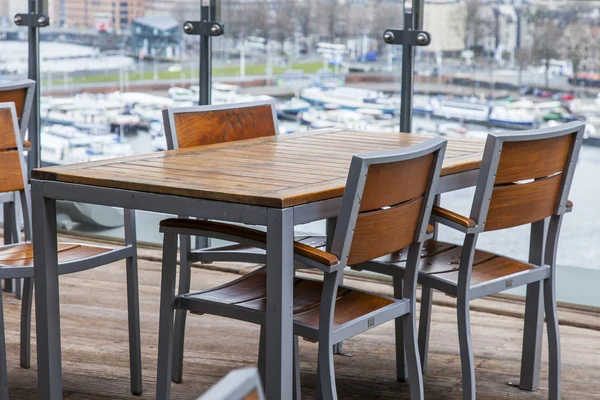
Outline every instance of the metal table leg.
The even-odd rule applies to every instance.
[[[293,255],[294,226],[292,209],[268,209],[267,214],[267,248],[266,261],[267,277],[266,350],[266,398],[271,399],[292,399],[293,387],[292,375],[293,361],[293,285],[294,268]]]
[[[34,269],[34,280],[35,284],[37,348],[39,398],[44,400],[51,399],[62,399],[61,352],[60,331],[59,294],[57,251],[56,200],[44,198],[41,184],[32,183],[33,236],[35,264]]]
[[[521,371],[519,387],[524,390],[533,391],[538,389],[540,385],[540,372],[543,332],[544,315],[542,282],[536,282],[527,286],[525,318],[524,327]],[[530,245],[529,262],[540,266],[544,261],[544,252],[546,245],[546,237],[548,224],[548,220],[543,220],[532,224]]]

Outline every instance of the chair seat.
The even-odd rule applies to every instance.
[[[217,288],[197,293],[193,293],[177,296],[175,303],[176,308],[188,309],[195,313],[205,313],[225,316],[229,314],[223,306],[229,306],[237,310],[236,314],[239,318],[239,312],[246,311],[254,315],[264,315],[266,311],[266,273],[264,268]],[[347,287],[339,286],[334,319],[334,328],[356,320],[361,317],[396,303],[403,303],[407,300],[396,300]],[[319,309],[323,286],[322,281],[296,277],[294,281],[294,300],[293,307],[294,319],[296,323],[301,323],[315,329],[319,327]],[[242,319],[252,322],[259,322],[250,316]]]
[[[0,247],[0,267],[33,267],[33,244],[28,242]],[[78,260],[98,255],[113,250],[107,247],[93,246],[85,244],[71,243],[58,243],[58,262],[61,263]]]
[[[424,244],[420,262],[420,274],[435,275],[435,278],[456,285],[458,281],[458,272],[462,246],[439,241],[429,240]],[[474,258],[471,279],[471,285],[477,285],[488,281],[513,275],[536,268],[532,265],[484,251],[476,250]],[[402,252],[385,256],[374,261],[380,264],[392,264],[403,267],[407,257],[407,249],[403,249]]]
[[[244,244],[234,243],[231,244],[200,249],[196,249],[191,252],[194,256],[194,261],[243,261],[260,263],[265,264],[266,250]],[[326,236],[304,236],[296,239],[296,243],[301,243],[319,250],[325,251],[326,245]]]

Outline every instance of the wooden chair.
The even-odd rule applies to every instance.
[[[296,277],[294,287],[294,334],[319,342],[318,371],[319,392],[324,399],[337,399],[336,392],[332,349],[335,344],[388,321],[395,320],[398,328],[397,343],[402,352],[405,347],[412,400],[424,397],[416,339],[415,318],[417,263],[423,242],[433,234],[428,224],[446,144],[440,137],[416,146],[400,150],[353,157],[330,252],[326,252],[296,241],[294,245],[295,262],[324,271],[324,281]],[[161,230],[164,234],[163,265],[161,291],[157,388],[157,398],[168,399],[170,394],[170,376],[174,309],[180,309],[232,318],[261,325],[261,341],[259,357],[259,370],[264,371],[265,338],[266,272],[263,268],[220,287],[200,292],[175,295],[176,249],[178,235],[198,235],[217,238],[266,249],[266,233],[246,227],[210,221],[175,219],[161,221]],[[384,297],[342,285],[343,269],[350,264],[360,263],[401,249],[408,245],[409,261],[403,287],[398,281],[395,286],[396,298]],[[398,364],[404,369],[404,353]],[[298,372],[296,355],[295,376]]]
[[[560,399],[560,362],[558,321],[556,313],[555,279],[557,245],[563,214],[571,210],[573,204],[567,199],[584,132],[584,123],[575,122],[551,128],[519,132],[493,133],[488,136],[470,215],[466,217],[437,206],[433,208],[432,220],[458,230],[466,235],[462,246],[436,241],[428,241],[425,245],[419,269],[419,281],[423,286],[419,345],[423,367],[426,363],[431,307],[431,292],[434,288],[457,298],[457,313],[463,384],[463,399],[476,399],[473,353],[470,332],[469,304],[471,300],[519,286],[543,282],[545,305],[549,344],[549,399]],[[547,235],[546,245],[532,233],[533,256],[526,262],[476,249],[477,238],[481,233],[520,226],[527,224],[541,224]],[[374,261],[361,264],[357,268],[387,273],[391,266],[405,268],[406,252],[386,256]]]
[[[234,141],[274,136],[278,134],[278,128],[275,101],[262,101],[258,102],[241,103],[211,106],[201,106],[166,109],[162,111],[168,150],[223,143]],[[196,246],[197,250],[192,249],[190,237],[186,235],[180,235],[180,268],[179,294],[190,292],[190,262],[201,262],[226,261],[232,262],[265,263],[265,253],[262,249],[237,243],[228,245],[211,247]],[[178,383],[182,382],[186,310],[181,309],[176,312],[172,381]],[[299,239],[304,243],[313,246],[325,246],[326,238],[312,236]],[[220,168],[217,159],[214,168]],[[211,171],[198,171],[198,173],[211,173]],[[193,171],[193,166],[188,167]]]
[[[230,372],[222,379],[196,400],[265,400],[260,378],[256,368],[246,368],[237,370]]]
[[[34,97],[35,80],[23,80],[0,85],[0,103],[14,103],[16,108],[19,130],[23,139],[25,138]],[[15,209],[14,197],[12,193],[4,196],[0,196],[0,203],[4,203],[4,244],[10,244],[18,241],[18,230],[17,223],[14,219]],[[21,280],[15,280],[15,291],[18,298],[21,298]],[[5,288],[8,292],[12,290],[12,280],[5,281]],[[26,140],[23,144],[25,149],[31,148],[31,143]]]
[[[33,292],[33,247],[31,241],[31,199],[26,177],[26,168],[23,155],[22,137],[19,133],[14,103],[0,103],[0,166],[0,193],[20,196],[24,226],[25,241],[0,247],[0,279],[24,279],[21,321],[21,367],[30,368],[30,339]],[[137,261],[135,237],[135,224],[133,212],[125,210],[125,247],[113,248],[75,243],[58,243],[59,274],[66,274],[93,268],[120,260],[126,259],[130,357],[131,369],[131,389],[133,394],[140,394],[142,390],[138,287],[137,276]],[[8,399],[6,361],[3,319],[0,318],[0,399]],[[0,317],[2,313],[0,300]]]
[[[0,103],[9,103],[11,102],[15,104],[16,111],[19,129],[22,139],[24,140],[28,126],[34,95],[35,81],[27,79],[27,80],[18,81],[0,85]]]

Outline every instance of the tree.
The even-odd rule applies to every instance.
[[[515,60],[517,64],[518,68],[518,86],[521,87],[522,83],[522,73],[525,68],[528,67],[532,60],[532,52],[530,47],[522,47],[515,50]]]
[[[301,30],[304,36],[308,36],[310,32],[311,21],[313,14],[314,2],[310,0],[306,1],[303,1],[299,3],[296,3],[293,12],[293,18],[296,22]]]
[[[590,55],[595,53],[599,46],[596,40],[594,40],[592,31],[588,25],[584,23],[576,23],[568,25],[564,30],[564,33],[558,43],[559,53],[562,58],[570,60],[572,63],[574,76],[580,69],[581,65],[586,62]]]
[[[543,64],[545,68],[545,87],[549,88],[549,79],[550,63],[552,59],[556,59],[560,57],[557,44],[560,40],[563,32],[556,20],[546,17],[542,17],[534,16],[533,24],[532,47],[532,56],[533,60]]]
[[[463,13],[465,23],[464,25],[458,24],[455,26],[465,30],[465,49],[470,49],[474,47],[483,40],[493,33],[494,20],[490,13],[491,9],[489,5],[484,4],[481,0],[465,0],[465,5]]]

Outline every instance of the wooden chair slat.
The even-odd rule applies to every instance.
[[[0,91],[0,103],[9,102],[15,103],[15,106],[18,120],[21,120],[24,109],[25,101],[27,93],[28,88],[26,87],[8,90]]]
[[[348,265],[356,264],[367,261],[398,251],[414,241],[423,205],[423,196],[392,208],[362,213],[358,216],[348,258]]]
[[[498,186],[493,189],[487,217],[484,228],[485,231],[490,231],[518,226],[538,221],[550,216],[554,214],[555,209],[562,181],[564,177],[562,173],[554,176],[527,183]]]
[[[349,290],[338,298],[335,304],[334,321],[334,327],[339,326],[365,315],[389,305],[393,303],[393,300],[363,292],[353,290]],[[296,314],[294,317],[295,320],[312,326],[319,327],[320,308],[316,308],[304,313]]]
[[[260,398],[257,390],[255,389],[252,391],[244,397],[244,400],[260,400]]]
[[[471,275],[471,285],[476,285],[496,279],[509,276],[521,272],[533,269],[532,266],[513,260],[501,257],[495,257],[485,262],[473,267]],[[458,269],[453,271],[434,275],[437,277],[453,283],[457,283],[459,273]]]
[[[21,166],[21,159],[18,150],[12,150],[10,151],[0,151],[0,192],[9,192],[23,190],[24,188],[23,176]]]
[[[497,174],[495,180],[495,184],[501,184],[546,177],[563,171],[572,147],[575,135],[565,135],[547,139],[524,141],[511,141],[503,143]]]
[[[272,109],[268,104],[254,107],[246,107],[223,110],[206,111],[195,113],[191,112],[174,114],[175,126],[180,149],[196,146],[228,142],[274,135],[276,131],[274,124]]]
[[[105,253],[112,250],[111,248],[89,245],[67,244],[59,244],[58,259],[59,264],[71,261],[80,260]],[[6,259],[0,261],[0,265],[4,266],[19,267],[32,267],[34,262],[33,257],[33,249],[31,244],[29,244],[30,248],[25,251],[22,255],[22,257],[17,257],[18,255],[6,257]],[[30,258],[26,256],[30,254]]]
[[[392,206],[422,196],[426,189],[429,181],[431,168],[433,160],[433,153],[426,156],[400,162],[371,165],[368,170],[366,182],[361,201],[360,211],[366,211],[378,209],[387,206]]]
[[[16,139],[11,111],[9,108],[2,108],[0,111],[0,151],[17,148],[17,143]],[[5,169],[4,163],[1,169]]]

